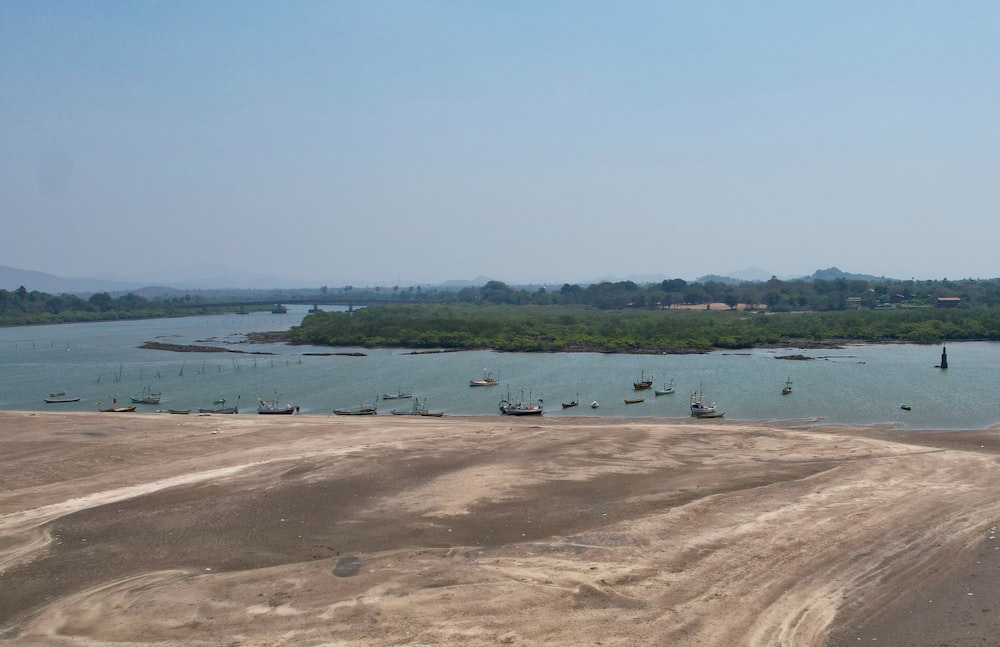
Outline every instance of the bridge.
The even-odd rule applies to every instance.
[[[326,297],[322,298],[300,298],[253,300],[242,300],[201,302],[175,303],[174,306],[180,308],[201,308],[205,307],[220,308],[246,308],[273,307],[277,305],[309,305],[317,309],[322,305],[347,306],[371,306],[395,304],[400,305],[409,305],[443,303],[442,299],[426,300],[412,300],[360,298],[354,299]]]

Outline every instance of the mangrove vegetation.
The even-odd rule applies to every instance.
[[[915,308],[886,311],[864,310],[765,313],[730,310],[713,311],[670,309],[648,310],[605,310],[580,306],[554,306],[532,307],[496,305],[476,306],[460,304],[391,306],[366,307],[352,312],[326,312],[311,314],[289,332],[292,343],[353,347],[383,347],[425,349],[490,349],[513,352],[568,352],[687,353],[769,346],[817,346],[849,342],[887,343],[892,342],[932,343],[963,340],[1000,340],[1000,308],[941,309],[937,308]]]

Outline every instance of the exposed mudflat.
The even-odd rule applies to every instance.
[[[462,417],[207,416],[0,412],[0,644],[111,646],[157,644],[210,645],[857,645],[989,645],[1000,635],[1000,431],[935,432],[712,420]]]

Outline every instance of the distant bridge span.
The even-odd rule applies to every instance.
[[[323,298],[303,298],[252,300],[240,300],[205,302],[174,303],[175,307],[186,308],[200,308],[204,307],[223,308],[230,307],[234,308],[247,307],[272,307],[276,305],[304,305],[317,306],[326,305],[349,306],[368,306],[398,304],[403,305],[412,305],[442,303],[444,300],[418,300],[410,301],[394,299],[375,299],[367,298],[351,299],[327,297]]]

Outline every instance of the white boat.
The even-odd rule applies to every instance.
[[[785,395],[790,394],[792,391],[792,383],[790,379],[791,378],[788,378],[783,388],[782,389],[782,394]]]
[[[690,404],[691,416],[701,418],[707,418],[722,417],[725,413],[718,411],[715,403],[709,403],[706,399],[702,388],[700,386],[699,391],[691,393],[691,400]]]
[[[291,404],[280,405],[277,398],[268,403],[258,396],[258,405],[257,410],[259,415],[293,415],[299,411],[299,407]]]
[[[500,413],[506,415],[518,416],[529,415],[541,415],[543,412],[543,404],[541,398],[534,404],[531,403],[530,394],[527,404],[523,398],[523,390],[521,393],[521,400],[517,402],[513,402],[510,398],[509,389],[507,396],[499,402]]]
[[[671,379],[668,385],[665,381],[663,389],[654,389],[654,394],[658,396],[659,395],[673,394],[675,392],[674,379]]]

